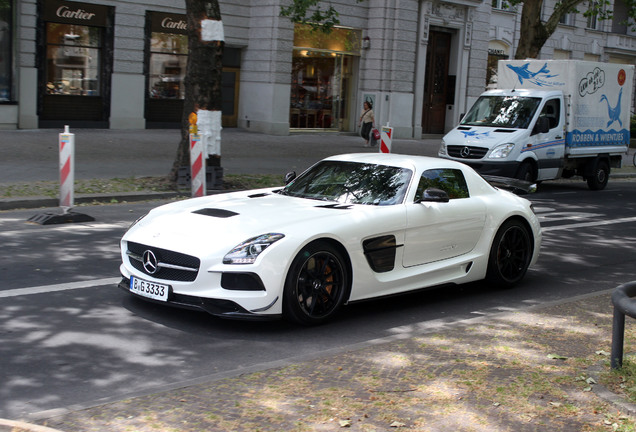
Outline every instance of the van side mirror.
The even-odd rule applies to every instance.
[[[549,119],[546,117],[539,117],[535,126],[532,132],[532,136],[533,135],[540,133],[546,133],[548,132],[550,128]]]

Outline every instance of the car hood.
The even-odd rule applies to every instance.
[[[351,217],[351,212],[366,211],[362,205],[342,205],[337,203],[285,196],[266,190],[232,193],[187,200],[162,206],[153,210],[130,229],[123,238],[126,240],[196,255],[213,253],[217,251],[225,253],[231,248],[250,238],[267,233],[280,233],[293,236],[297,234],[312,236],[308,231],[315,227],[316,232],[347,223],[355,223]],[[323,221],[328,218],[329,222]]]
[[[444,141],[446,145],[455,145],[481,147],[485,148],[492,149],[501,144],[512,142],[516,142],[522,135],[527,134],[527,129],[507,129],[490,127],[474,126],[458,126],[444,136]]]

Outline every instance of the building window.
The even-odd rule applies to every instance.
[[[507,10],[511,10],[510,4],[505,0],[492,0],[491,4],[493,9]]]
[[[575,26],[576,14],[577,13],[567,13],[563,15],[562,15],[559,21],[559,23],[567,26]]]
[[[188,53],[188,46],[187,27],[184,15],[177,15],[157,13],[152,13],[151,23],[152,29],[150,40],[149,74],[148,85],[148,97],[154,99],[184,99],[184,87],[183,82],[185,75]]]
[[[587,23],[586,28],[593,30],[601,30],[601,19],[598,17],[604,13],[600,10],[598,14],[589,14],[587,17]],[[597,1],[591,1],[590,4],[590,9],[595,8],[599,8],[600,3]],[[601,8],[604,9],[604,7]]]
[[[44,0],[42,7],[41,31],[37,31],[38,39],[38,107],[38,122],[40,128],[59,127],[64,124],[73,127],[107,127],[110,114],[111,77],[113,61],[112,57],[114,41],[113,24],[115,8],[91,3],[67,2],[56,0]]]
[[[0,3],[0,102],[7,102],[12,100],[12,70],[11,66],[12,62],[12,11],[12,1],[4,1]]]
[[[335,28],[328,34],[318,31],[312,31],[311,27],[297,24],[295,28],[292,62],[290,113],[290,128],[311,129],[350,129],[349,112],[353,98],[353,69],[355,57],[360,56],[361,31],[347,28]]]
[[[487,69],[487,79],[486,81],[487,87],[496,87],[498,79],[497,75],[498,71],[498,60],[505,60],[509,59],[507,52],[508,48],[502,44],[497,42],[491,42],[488,52]]]
[[[46,23],[46,94],[66,95],[99,96],[101,85],[100,69],[102,44],[101,28],[70,24],[54,23]]]

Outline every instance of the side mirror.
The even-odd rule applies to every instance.
[[[292,172],[288,172],[285,176],[285,178],[284,180],[286,185],[292,182],[297,176],[296,172],[294,171],[290,171]]]
[[[535,126],[532,132],[533,135],[539,133],[547,133],[549,130],[549,119],[546,117],[539,117]]]
[[[422,197],[418,202],[438,202],[442,203],[449,202],[449,198],[448,194],[444,191],[440,189],[434,188],[430,188],[425,190]]]

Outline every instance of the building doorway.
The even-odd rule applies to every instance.
[[[455,81],[452,77],[448,76],[452,34],[447,32],[439,31],[430,31],[429,40],[426,58],[426,63],[424,87],[424,95],[422,117],[422,132],[425,134],[440,134],[444,133],[445,120],[446,116],[446,107],[449,103],[453,105]]]

